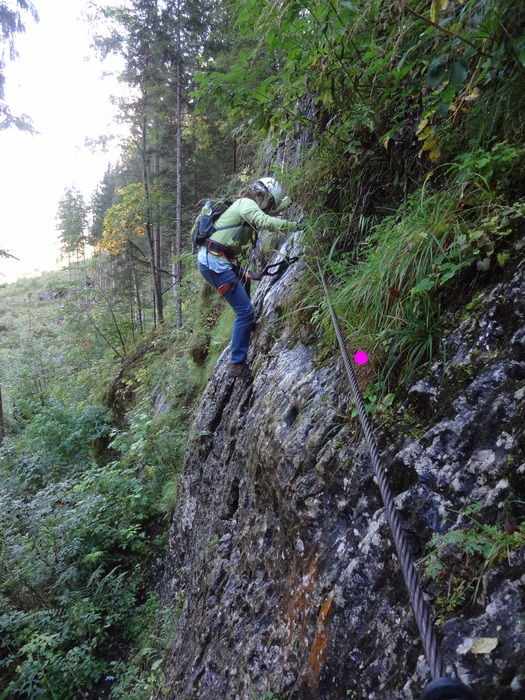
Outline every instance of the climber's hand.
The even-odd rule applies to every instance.
[[[249,271],[248,270],[247,275],[248,279],[256,281],[260,281],[262,278],[262,273]]]

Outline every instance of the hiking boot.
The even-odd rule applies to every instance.
[[[227,373],[230,377],[244,379],[252,379],[252,374],[251,370],[245,361],[240,363],[230,363],[228,369]]]

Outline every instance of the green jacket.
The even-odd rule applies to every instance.
[[[258,229],[269,231],[294,231],[297,227],[297,223],[265,214],[253,200],[248,198],[240,198],[233,203],[219,218],[215,223],[216,231],[211,237],[212,240],[229,247],[234,251],[235,255],[239,255],[241,251],[253,242]]]

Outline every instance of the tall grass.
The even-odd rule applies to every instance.
[[[456,214],[456,201],[441,192],[427,197],[423,194],[413,197],[393,216],[389,217],[376,227],[370,238],[360,247],[349,266],[347,278],[334,294],[334,301],[343,321],[343,326],[351,344],[367,349],[380,362],[391,370],[393,360],[406,359],[410,368],[430,354],[433,347],[432,337],[437,327],[439,318],[439,302],[432,290],[440,284],[440,278],[461,265],[460,249],[466,235],[466,222]]]
[[[521,201],[503,206],[486,179],[484,188],[480,188],[474,171],[467,179],[463,168],[459,177],[456,168],[450,170],[452,183],[430,193],[424,186],[399,207],[396,212],[374,227],[370,235],[357,244],[351,252],[340,250],[336,241],[328,255],[319,254],[318,240],[323,237],[312,228],[309,238],[309,245],[315,256],[323,260],[324,271],[330,281],[331,299],[338,314],[350,349],[366,350],[385,389],[389,381],[405,380],[423,363],[431,359],[439,345],[441,326],[441,305],[445,295],[449,296],[455,291],[465,268],[485,271],[505,262],[512,256],[512,247],[505,242],[525,213],[525,203]],[[322,330],[330,343],[335,342],[329,316],[318,285],[314,285],[313,290],[301,297],[304,307],[312,306],[317,295],[317,309],[312,319]],[[506,251],[502,257],[496,252],[506,245]]]

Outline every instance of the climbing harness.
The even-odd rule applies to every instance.
[[[264,269],[261,274],[264,276],[274,277],[279,275],[288,269],[288,267],[299,260],[299,255],[291,258],[286,258],[276,263],[266,265]]]
[[[419,629],[426,657],[429,664],[433,681],[421,695],[420,700],[478,700],[470,689],[454,679],[445,678],[445,666],[440,652],[437,638],[418,578],[413,559],[410,553],[384,467],[381,462],[376,442],[368,418],[353,368],[351,364],[336,312],[332,304],[320,261],[316,259],[317,264],[326,299],[347,375],[356,401],[359,416],[368,447],[374,471],[392,533],[417,624]]]

